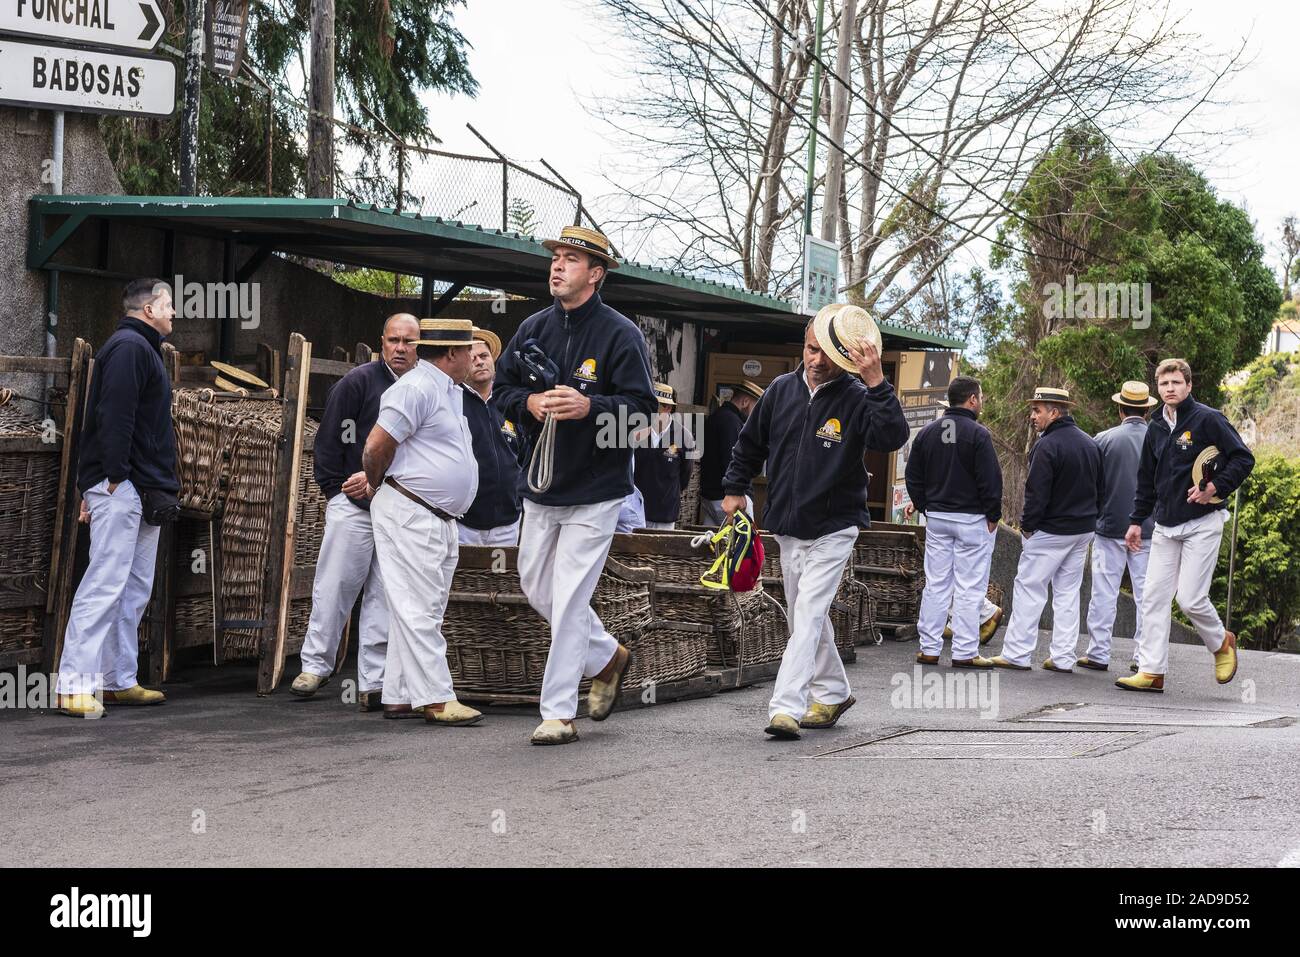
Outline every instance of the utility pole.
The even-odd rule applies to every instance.
[[[186,0],[185,7],[186,39],[184,65],[185,72],[180,137],[180,195],[197,195],[198,144],[201,78],[204,43],[203,0]]]
[[[832,87],[830,129],[831,140],[840,149],[832,149],[828,156],[821,229],[821,237],[830,242],[836,242],[839,220],[839,201],[843,178],[844,158],[842,151],[849,110],[849,90],[846,84],[852,77],[852,69],[850,48],[852,36],[856,26],[856,0],[842,0],[835,65],[835,73],[846,82],[835,81]]]
[[[818,0],[817,6],[816,29],[814,41],[814,58],[812,88],[812,108],[807,163],[807,181],[805,197],[804,222],[804,236],[811,234],[814,172],[820,104],[821,64],[821,43],[824,26],[824,0]]]
[[[334,179],[333,125],[335,81],[334,54],[335,0],[311,0],[311,53],[309,93],[308,140],[306,182],[307,196],[312,197],[334,197]]]

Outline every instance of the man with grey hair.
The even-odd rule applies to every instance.
[[[72,604],[58,668],[58,706],[65,715],[94,719],[103,715],[103,704],[152,705],[165,701],[162,692],[142,688],[137,681],[138,627],[151,593],[161,522],[169,519],[168,502],[174,510],[177,491],[175,439],[171,416],[172,387],[161,357],[161,340],[171,332],[175,312],[169,287],[162,280],[149,278],[130,281],[123,294],[124,317],[96,357],[81,440],[77,483],[83,497],[81,520],[90,525],[90,562]]]
[[[390,315],[383,328],[380,359],[354,367],[330,388],[314,444],[313,474],[327,501],[324,530],[315,571],[310,618],[301,653],[302,670],[289,688],[293,694],[308,698],[328,682],[335,669],[343,629],[364,586],[357,655],[359,711],[380,711],[389,623],[389,613],[374,544],[366,479],[361,462],[364,442],[377,421],[382,394],[416,364],[420,330],[417,318],[407,312]],[[401,709],[395,704],[385,711],[385,717],[421,716],[409,708]]]

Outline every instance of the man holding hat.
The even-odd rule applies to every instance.
[[[1068,409],[1074,404],[1066,389],[1038,387],[1029,403],[1031,424],[1040,437],[1030,453],[1021,526],[1023,545],[1014,588],[1012,614],[1004,638],[1002,653],[991,660],[996,667],[1028,671],[1037,642],[1039,621],[1051,586],[1053,605],[1053,631],[1049,655],[1043,662],[1043,669],[1067,674],[1073,670],[1079,633],[1080,589],[1088,546],[1093,538],[1105,491],[1102,454],[1095,441],[1077,426]]]
[[[661,383],[652,383],[659,408],[654,425],[639,434],[634,453],[634,481],[643,498],[645,528],[668,530],[674,529],[680,508],[680,498],[690,479],[690,463],[686,453],[693,444],[692,436],[671,416],[676,405],[674,387]]]
[[[635,414],[649,417],[656,408],[645,336],[634,323],[603,303],[598,291],[608,271],[619,266],[606,237],[594,230],[572,225],[542,245],[552,251],[549,286],[555,303],[524,321],[498,363],[497,400],[504,415],[516,423],[527,422],[535,449],[526,490],[518,560],[521,585],[532,607],[550,623],[552,636],[541,692],[541,722],[530,740],[542,746],[577,741],[576,718],[579,685],[584,675],[593,679],[587,705],[592,720],[603,720],[611,712],[631,655],[602,625],[590,603],[609,550],[622,503],[632,490],[632,454],[626,422]]]
[[[1125,539],[1131,553],[1142,548],[1142,523],[1154,516],[1147,573],[1142,598],[1142,630],[1138,645],[1138,673],[1117,680],[1117,686],[1133,691],[1162,692],[1168,665],[1171,601],[1174,597],[1213,656],[1216,682],[1228,684],[1237,672],[1236,634],[1226,630],[1209,596],[1227,514],[1224,500],[1244,482],[1255,465],[1254,457],[1222,412],[1197,402],[1191,397],[1192,371],[1183,359],[1166,359],[1156,368],[1156,384],[1164,407],[1148,427],[1142,448],[1135,501]]]
[[[1136,608],[1135,640],[1140,644],[1142,629],[1141,603],[1150,547],[1151,519],[1143,522],[1141,547],[1129,552],[1124,539],[1135,500],[1141,451],[1147,432],[1147,414],[1158,403],[1144,382],[1126,381],[1112,399],[1119,407],[1120,425],[1100,433],[1094,438],[1102,452],[1106,489],[1092,545],[1091,595],[1087,616],[1089,643],[1086,654],[1075,662],[1078,666],[1095,670],[1108,670],[1117,599],[1125,568],[1129,571]]]
[[[463,382],[469,373],[473,326],[468,320],[422,319],[419,344],[427,356],[383,394],[376,422],[367,439],[363,456],[377,554],[390,612],[389,643],[382,698],[395,714],[422,709],[425,723],[440,726],[461,726],[476,723],[482,714],[457,702],[448,666],[442,624],[458,556],[457,520],[473,502],[478,486],[478,468],[465,415]]]
[[[881,339],[875,323],[863,308],[835,303],[823,308],[806,327],[802,366],[777,378],[769,385],[740,433],[724,481],[723,511],[729,516],[743,507],[753,479],[767,462],[770,489],[764,521],[779,543],[790,633],[769,705],[768,734],[778,739],[798,739],[801,728],[830,728],[854,702],[834,638],[829,610],[862,526],[871,523],[866,507],[868,477],[864,462],[866,451],[892,452],[904,446],[910,431],[898,400],[880,365]]]
[[[976,421],[983,402],[979,380],[959,375],[948,386],[949,407],[942,417],[924,427],[913,442],[905,474],[909,497],[908,518],[914,509],[926,513],[925,584],[918,620],[920,647],[916,660],[923,664],[937,664],[943,647],[944,623],[952,606],[952,667],[991,668],[993,662],[979,655],[981,606],[986,596],[997,527],[1001,516],[1002,476],[990,432]]]
[[[462,387],[465,391],[464,408],[473,439],[474,454],[479,466],[479,488],[474,502],[458,524],[460,545],[512,546],[517,544],[521,506],[519,482],[526,460],[523,430],[504,416],[493,400],[495,364],[501,353],[500,339],[493,331],[475,327],[469,378]]]
[[[699,521],[704,525],[714,527],[721,525],[725,518],[722,508],[722,500],[724,496],[723,479],[730,462],[733,449],[744,425],[765,390],[749,380],[744,380],[732,390],[731,397],[705,419],[700,462],[700,488]]]
[[[376,423],[383,394],[416,364],[420,325],[416,317],[405,312],[390,316],[383,327],[380,360],[357,365],[330,388],[314,443],[314,476],[327,502],[325,513],[326,522],[316,566],[310,617],[301,653],[302,670],[289,688],[293,694],[308,698],[328,682],[335,669],[341,637],[359,593],[364,589],[359,628],[357,658],[359,707],[362,712],[380,711],[389,625],[389,613],[374,542],[366,477],[361,465],[365,441]]]

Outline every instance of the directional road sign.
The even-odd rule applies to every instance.
[[[176,70],[174,63],[166,58],[131,55],[26,42],[0,36],[0,102],[48,109],[100,113],[169,116],[175,109]]]
[[[156,46],[166,29],[166,20],[159,0],[0,0],[0,31],[39,37],[47,41],[56,43],[65,42],[100,45],[148,51]]]

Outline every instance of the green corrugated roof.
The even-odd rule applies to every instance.
[[[226,197],[149,197],[77,195],[37,195],[31,199],[32,227],[28,253],[29,268],[43,268],[57,253],[59,244],[89,219],[120,221],[223,239],[235,238],[241,245],[409,274],[534,297],[546,297],[544,282],[550,254],[538,241],[520,234],[337,199]],[[621,310],[716,325],[743,321],[802,326],[807,318],[784,300],[676,272],[626,262],[609,274],[603,295]],[[880,323],[883,334],[897,344],[962,349],[964,341],[916,331],[890,323]],[[37,236],[37,225],[45,216],[70,218],[53,235]]]

